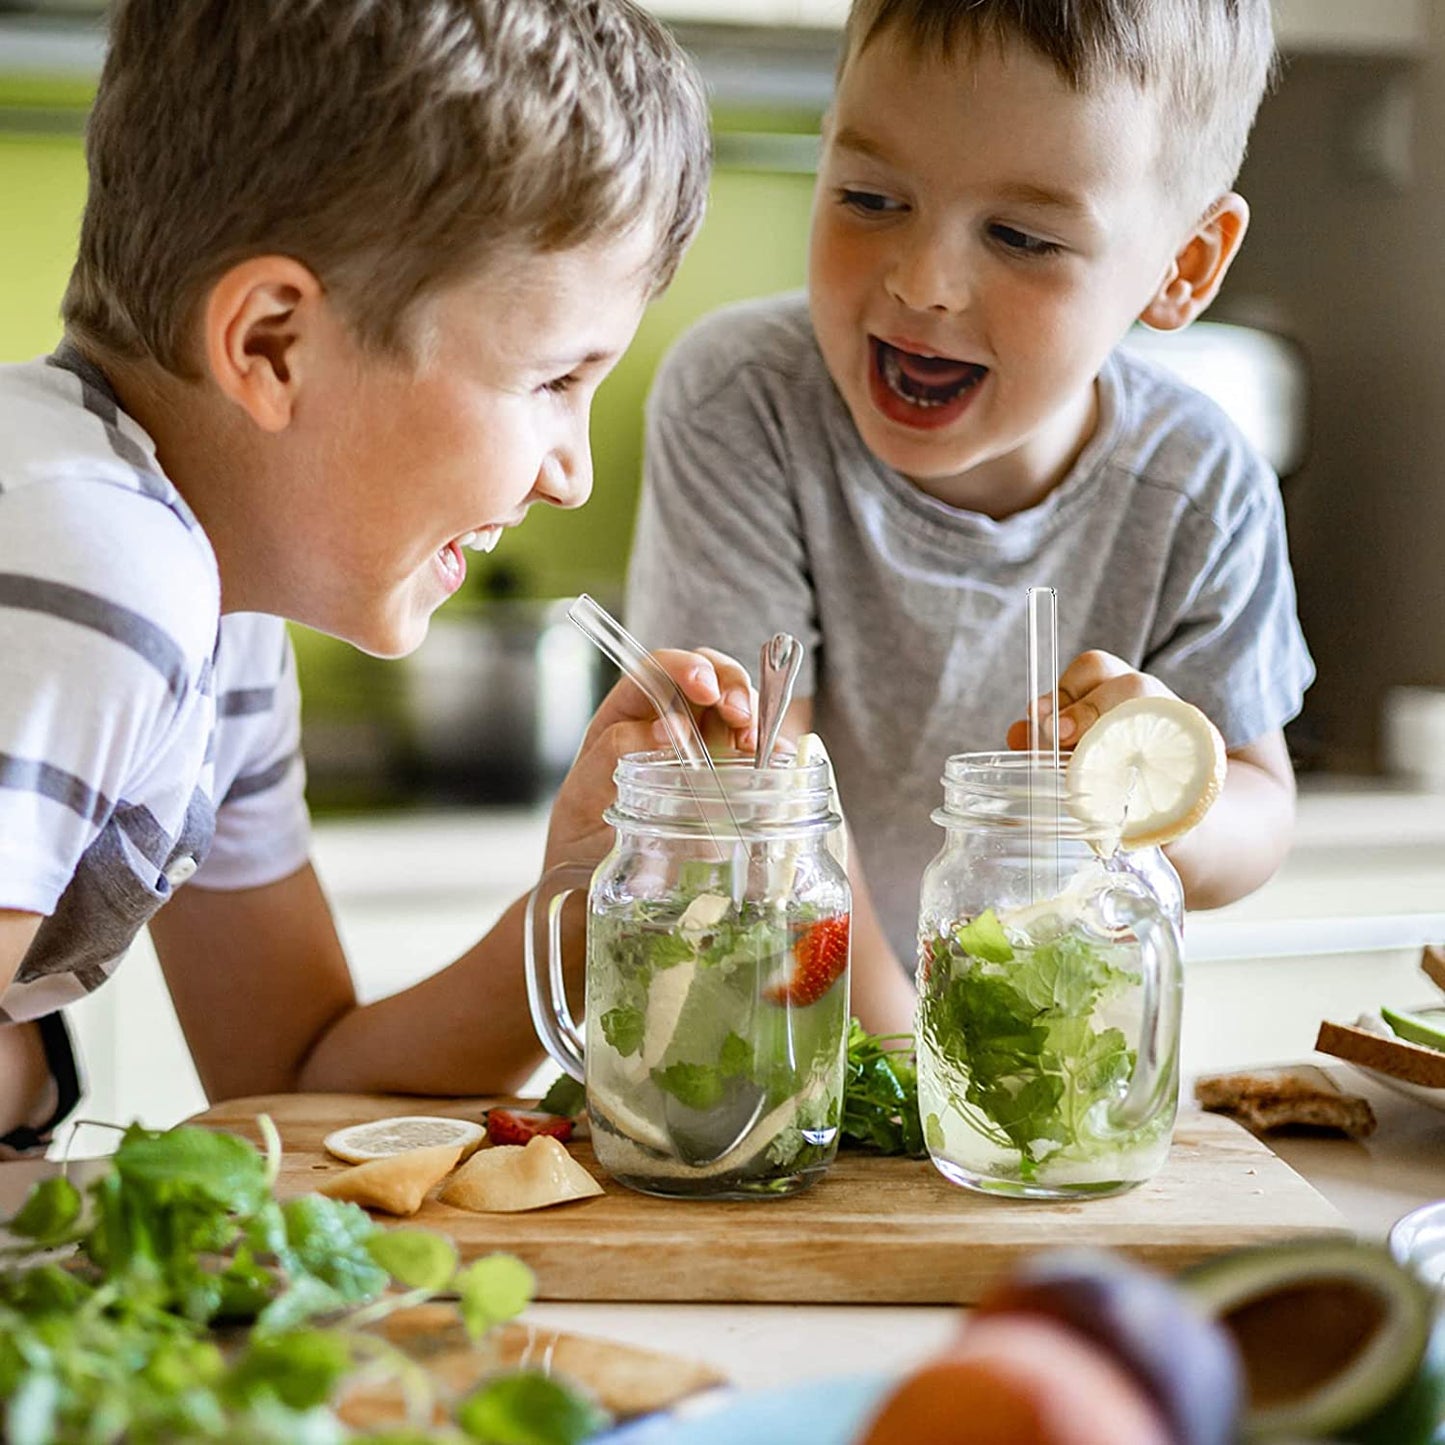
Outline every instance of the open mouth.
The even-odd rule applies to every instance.
[[[955,419],[972,399],[972,394],[989,373],[984,365],[904,349],[870,336],[874,398],[886,415],[909,425],[927,427],[943,425]]]

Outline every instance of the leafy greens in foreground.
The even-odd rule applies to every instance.
[[[238,1137],[192,1126],[158,1133],[133,1124],[126,1132],[109,1168],[83,1195],[65,1177],[37,1183],[7,1229],[26,1244],[0,1252],[0,1408],[10,1445],[207,1440],[305,1445],[340,1445],[344,1442],[485,1441],[495,1445],[575,1445],[606,1425],[608,1417],[552,1379],[526,1372],[496,1376],[459,1402],[439,1401],[427,1376],[402,1353],[362,1327],[444,1290],[457,1293],[461,1317],[473,1340],[521,1311],[532,1299],[535,1281],[522,1261],[496,1254],[461,1268],[452,1241],[424,1230],[381,1228],[357,1206],[311,1194],[280,1204],[271,1192],[280,1155],[273,1128],[263,1120],[269,1158]],[[361,1365],[369,1378],[394,1377],[404,1389],[412,1425],[374,1435],[350,1432],[332,1408],[340,1386]],[[67,1259],[25,1263],[19,1256],[74,1247]],[[450,1406],[451,1426],[432,1428],[438,1406]]]

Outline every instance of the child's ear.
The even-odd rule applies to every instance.
[[[308,343],[314,344],[323,290],[317,276],[299,262],[286,256],[269,255],[249,258],[229,269],[213,286],[205,302],[203,344],[207,365],[220,391],[242,409],[262,431],[277,432],[287,427],[292,417],[302,355]]]
[[[1230,191],[1215,202],[1174,257],[1153,298],[1138,319],[1155,330],[1168,331],[1182,328],[1204,311],[1216,295],[1241,244],[1249,222],[1249,206],[1242,196]]]

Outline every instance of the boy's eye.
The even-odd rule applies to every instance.
[[[1055,254],[1064,248],[1057,243],[1044,240],[1007,225],[996,223],[990,227],[990,235],[1007,249],[1031,256],[1045,256]]]
[[[845,206],[861,214],[872,216],[889,215],[897,214],[906,208],[904,204],[880,193],[844,188],[839,193],[839,201]]]
[[[569,374],[556,378],[545,383],[543,389],[549,393],[558,395],[567,393],[581,380],[574,372]]]

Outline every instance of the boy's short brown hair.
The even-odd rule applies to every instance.
[[[884,33],[898,34],[922,54],[950,56],[959,45],[1023,43],[1053,64],[1066,83],[1083,92],[1119,80],[1158,98],[1167,127],[1166,180],[1182,195],[1201,205],[1231,187],[1243,159],[1248,135],[1273,73],[1274,47],[1270,0],[854,0],[847,24],[844,64]]]
[[[709,166],[707,107],[695,72],[665,30],[629,0],[115,0],[108,54],[88,130],[89,189],[77,261],[62,308],[69,333],[104,354],[151,358],[178,375],[193,375],[192,335],[196,305],[223,271],[249,256],[277,252],[298,259],[317,275],[362,341],[384,349],[408,351],[419,302],[520,249],[551,251],[621,234],[640,221],[655,227],[654,284],[665,285],[702,218]]]

